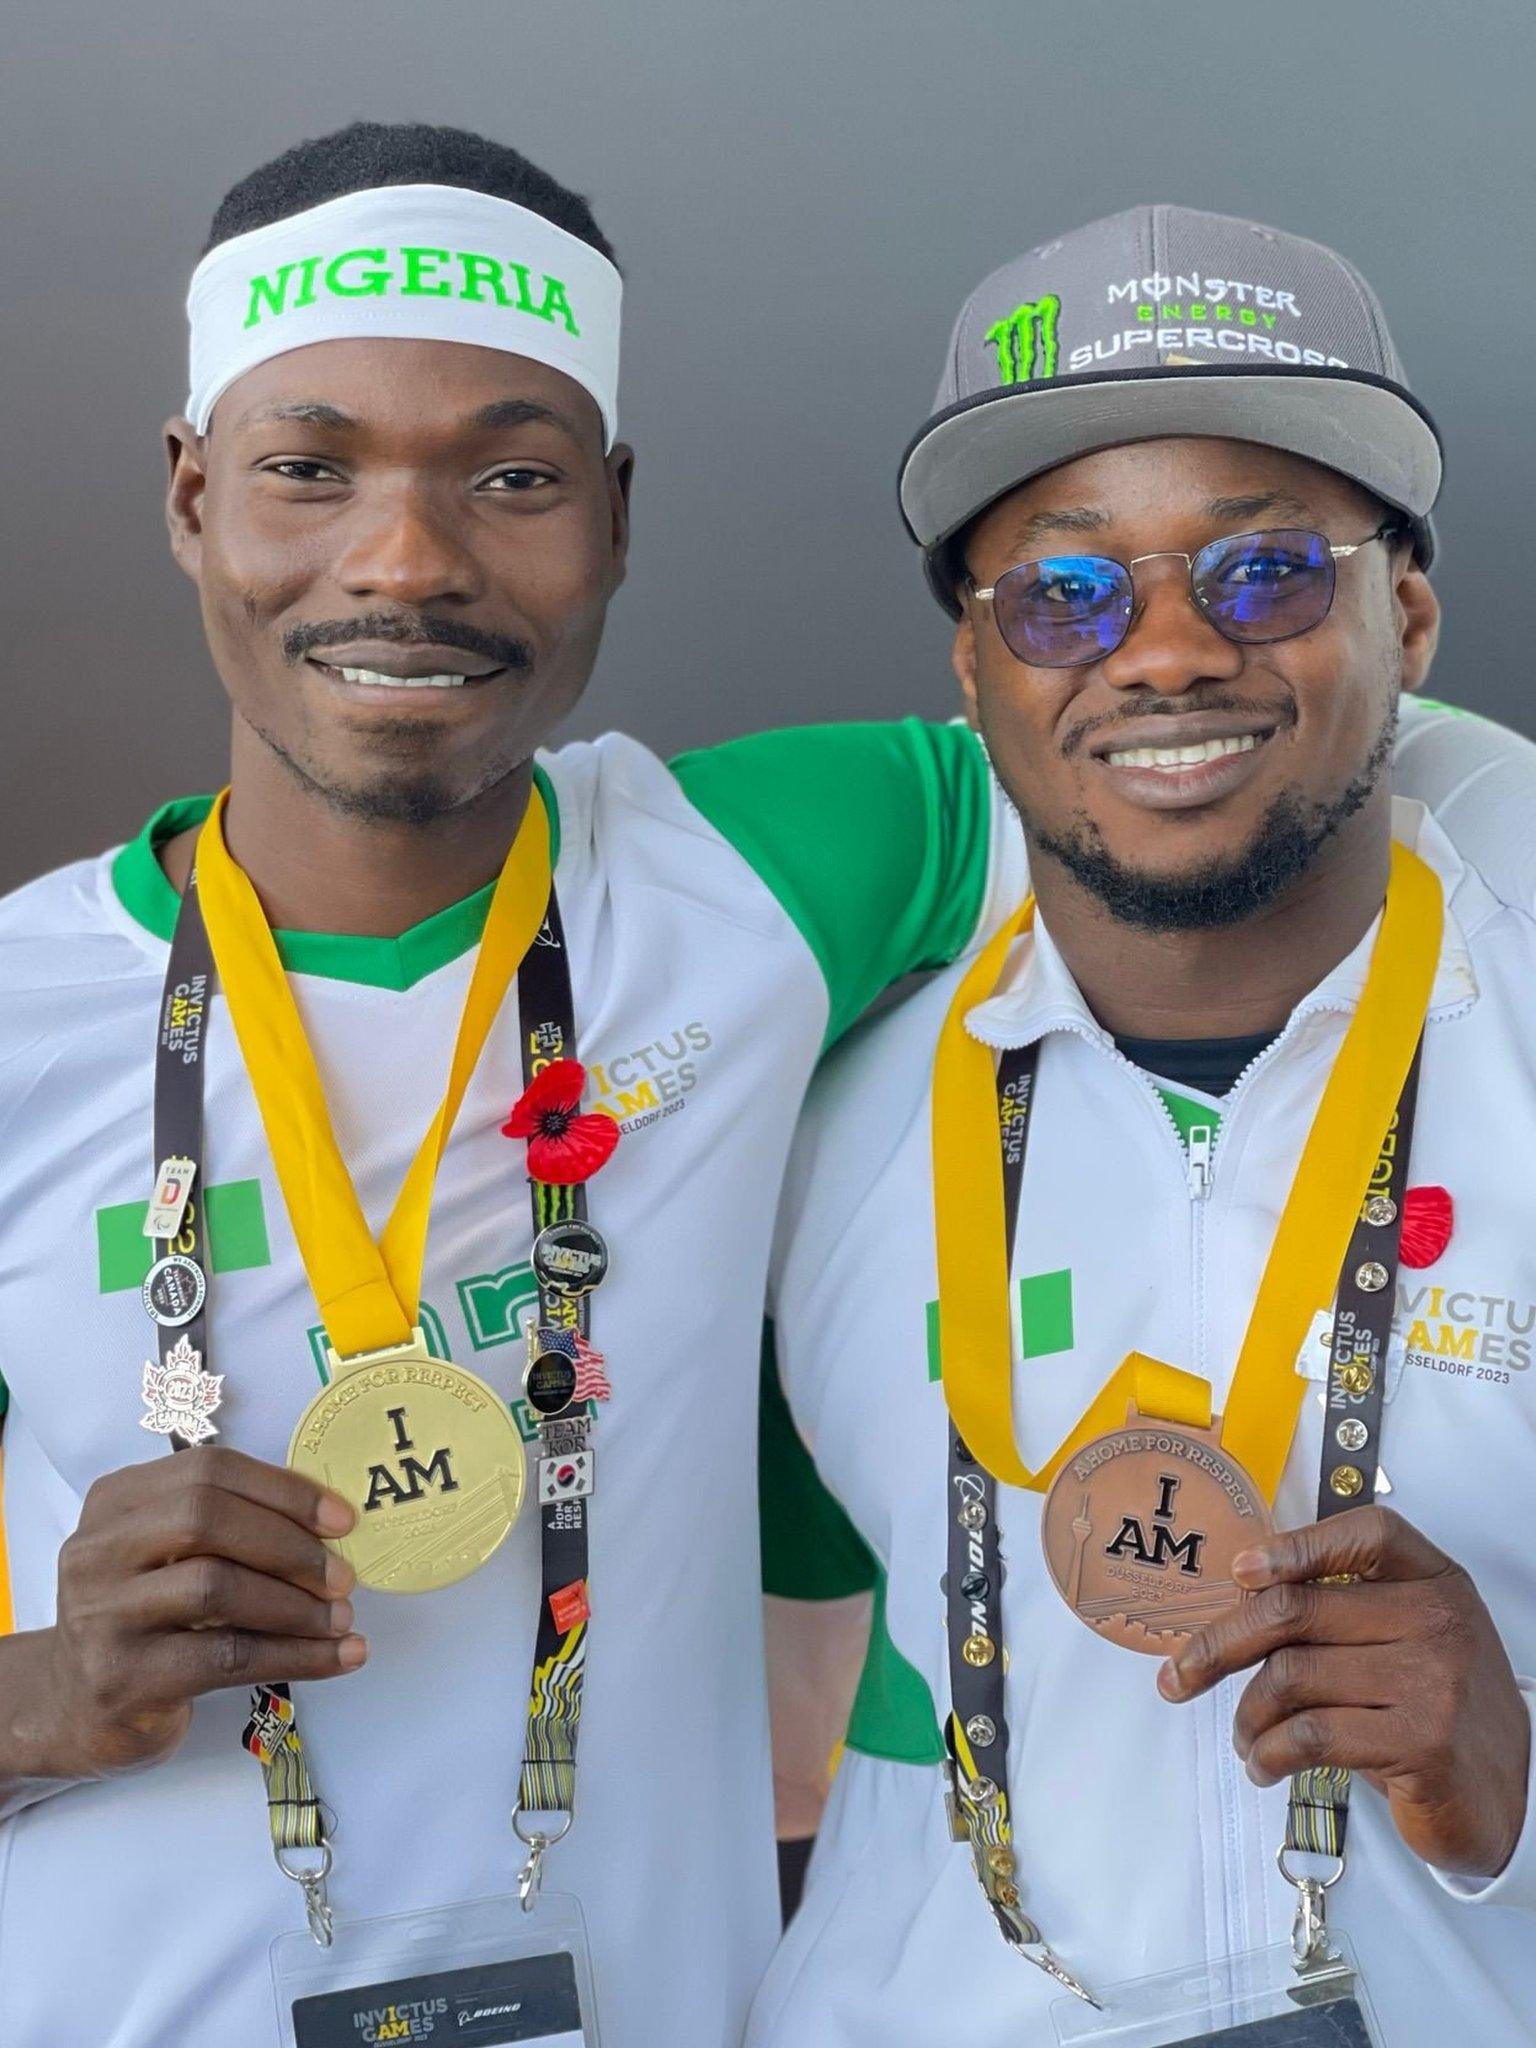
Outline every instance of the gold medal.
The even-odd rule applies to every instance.
[[[1219,1417],[1204,1431],[1162,1422],[1131,1409],[1124,1429],[1091,1440],[1064,1462],[1045,1501],[1041,1530],[1047,1565],[1057,1589],[1079,1618],[1109,1642],[1144,1653],[1166,1656],[1196,1631],[1222,1618],[1246,1596],[1230,1576],[1235,1555],[1270,1532],[1268,1507],[1255,1482],[1221,1449]]]
[[[540,929],[550,898],[549,821],[536,786],[491,900],[454,1043],[444,1095],[409,1167],[381,1237],[375,1241],[335,1137],[318,1069],[259,900],[223,840],[227,792],[218,797],[199,837],[196,859],[201,906],[221,983],[265,1128],[289,1218],[328,1338],[331,1380],[306,1408],[289,1445],[288,1463],[349,1499],[359,1513],[355,1529],[334,1544],[368,1587],[405,1593],[450,1585],[480,1567],[503,1541],[519,1513],[526,1479],[523,1443],[505,1401],[480,1377],[428,1353],[419,1323],[421,1278],[435,1175],[471,1075],[521,961]]]
[[[331,1381],[307,1405],[287,1451],[289,1466],[339,1493],[359,1511],[352,1532],[330,1545],[354,1567],[361,1584],[386,1592],[420,1592],[450,1585],[485,1564],[510,1531],[522,1506],[526,1454],[508,1407],[493,1388],[475,1374],[429,1355],[419,1326],[408,1344],[343,1359],[330,1352]]]

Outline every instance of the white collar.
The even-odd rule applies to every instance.
[[[1112,1046],[1113,1040],[1093,1016],[1048,931],[1037,916],[1032,931],[1014,944],[994,994],[967,1012],[966,1029],[975,1039],[997,1049],[1021,1047],[1055,1030],[1068,1030]],[[1395,795],[1392,801],[1392,836],[1414,850],[1442,880],[1446,904],[1445,927],[1428,1016],[1436,1020],[1470,1009],[1479,991],[1465,932],[1495,900],[1475,872],[1468,868],[1425,805]],[[1379,914],[1357,944],[1294,1008],[1286,1030],[1303,1017],[1322,1011],[1349,1012],[1355,1007],[1364,984],[1372,945],[1380,922]]]

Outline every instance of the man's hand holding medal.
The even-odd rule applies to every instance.
[[[1369,1506],[1267,1538],[1234,1560],[1233,1575],[1252,1597],[1186,1642],[1158,1671],[1159,1688],[1170,1701],[1193,1700],[1226,1677],[1257,1666],[1234,1715],[1234,1744],[1252,1780],[1265,1786],[1318,1766],[1350,1769],[1385,1796],[1397,1831],[1413,1852],[1439,1869],[1469,1877],[1494,1877],[1507,1863],[1525,1823],[1530,1721],[1503,1643],[1470,1575],[1390,1508]]]
[[[352,1506],[302,1475],[225,1447],[204,1447],[107,1473],[86,1494],[79,1525],[60,1553],[56,1626],[31,1636],[43,1667],[31,1697],[47,1706],[29,1742],[38,1774],[73,1779],[97,1778],[156,1763],[175,1751],[188,1730],[194,1698],[218,1689],[340,1676],[366,1661],[367,1643],[354,1629],[350,1594],[357,1574],[323,1539],[344,1535],[357,1518]]]

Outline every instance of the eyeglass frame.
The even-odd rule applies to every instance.
[[[1134,569],[1139,564],[1152,559],[1183,558],[1188,572],[1190,598],[1207,622],[1225,639],[1236,645],[1274,645],[1316,629],[1331,611],[1336,590],[1330,592],[1328,608],[1311,625],[1269,641],[1240,640],[1224,632],[1211,616],[1193,581],[1193,562],[1209,548],[1271,532],[1306,532],[1325,544],[1334,561],[1349,557],[1376,542],[1406,536],[1408,529],[1399,517],[1390,517],[1359,543],[1335,544],[1314,529],[1298,528],[1253,529],[1214,538],[1192,554],[1174,550],[1153,551],[1124,561],[1105,554],[1090,559],[1106,560],[1125,571],[1135,598]],[[1011,573],[1054,558],[1043,555],[1012,564],[990,586],[980,587],[967,577],[972,597],[979,601],[993,601],[998,585]],[[1129,637],[1134,620],[1134,613],[1121,639],[1113,647],[1076,662],[1044,665],[1066,668],[1088,666],[1119,651]],[[1016,654],[1004,637],[1004,644],[1014,659],[1025,660]]]

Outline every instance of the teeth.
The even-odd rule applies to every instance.
[[[1145,747],[1109,753],[1106,758],[1110,765],[1135,768],[1180,768],[1197,765],[1227,756],[1255,750],[1260,736],[1248,734],[1172,748]]]
[[[364,668],[337,666],[337,672],[348,682],[399,688],[451,688],[463,685],[467,679],[462,675],[444,673],[424,676],[400,677]]]

